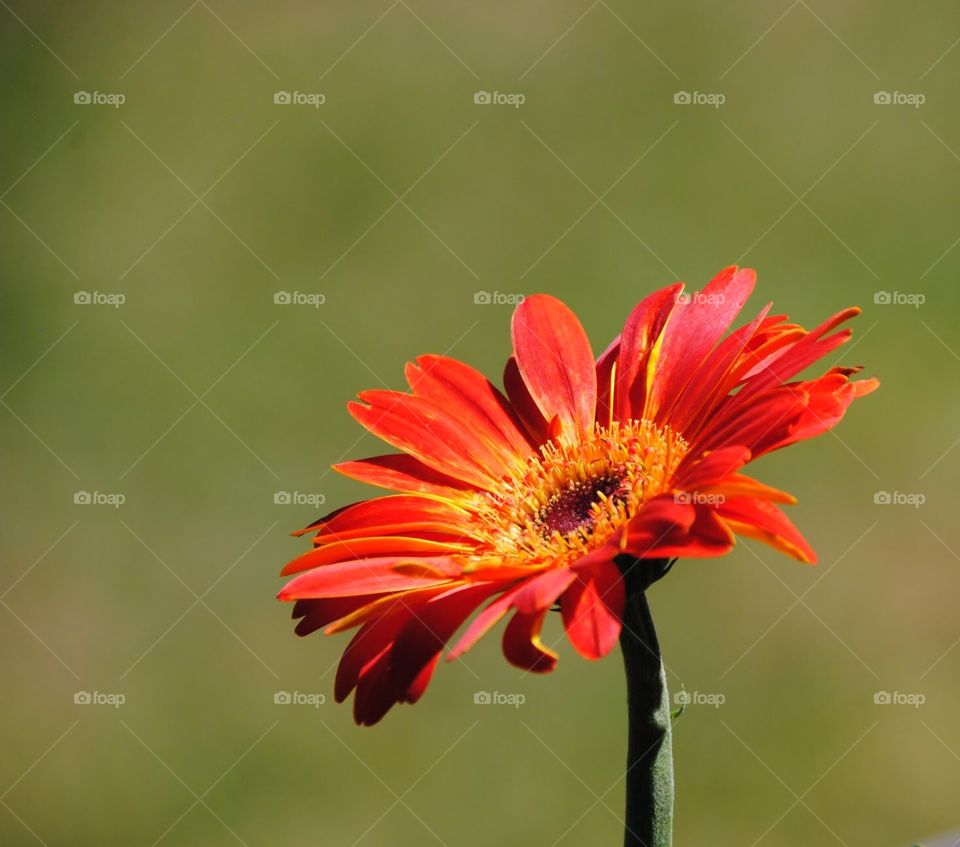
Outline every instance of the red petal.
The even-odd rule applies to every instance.
[[[503,376],[504,388],[512,406],[534,441],[539,444],[550,440],[549,424],[537,406],[524,381],[514,356],[510,356],[506,363]]]
[[[484,635],[510,611],[517,593],[525,587],[524,582],[509,589],[499,597],[493,600],[471,623],[461,637],[453,647],[447,657],[448,660],[455,659],[473,647],[480,638]]]
[[[595,363],[588,338],[574,313],[563,303],[550,295],[538,294],[526,298],[515,310],[512,321],[513,346],[518,366],[530,393],[544,417],[548,420],[558,417],[564,432],[570,435],[592,431],[595,419],[597,391]]]
[[[733,415],[724,415],[704,428],[698,438],[691,445],[691,452],[706,452],[723,448],[729,445],[748,446],[754,457],[760,456],[759,445],[761,440],[769,435],[775,428],[787,426],[797,405],[796,397],[786,388],[756,398],[753,403],[741,405]]]
[[[597,384],[597,405],[596,420],[604,426],[609,427],[614,419],[613,403],[615,395],[614,384],[616,380],[616,372],[615,367],[620,354],[621,336],[617,336],[597,360],[596,366]]]
[[[685,461],[678,470],[675,481],[675,487],[683,491],[697,491],[705,487],[716,484],[734,473],[750,461],[751,451],[743,445],[731,445],[702,455],[687,465]]]
[[[406,691],[402,702],[413,704],[421,698],[427,687],[439,660],[439,654],[425,665]]]
[[[407,365],[406,376],[415,394],[433,401],[445,409],[452,417],[470,427],[485,440],[488,446],[498,451],[506,463],[530,455],[536,448],[521,430],[521,424],[503,394],[479,372],[465,364],[453,359],[440,356],[427,355],[418,357],[416,365]]]
[[[357,684],[363,671],[372,667],[378,658],[385,656],[391,644],[402,627],[414,614],[413,610],[398,598],[395,604],[383,614],[361,627],[351,640],[341,658],[337,671],[335,682],[335,700],[340,703],[347,697]]]
[[[665,328],[648,401],[645,406],[644,418],[667,423],[664,413],[679,398],[706,357],[723,336],[753,290],[757,274],[751,269],[739,270],[734,266],[723,270],[698,294],[678,303],[671,313]]]
[[[758,446],[758,454],[772,451],[821,434],[831,429],[841,420],[854,399],[869,393],[880,385],[876,379],[849,382],[846,376],[838,373],[830,373],[817,380],[797,384],[792,386],[797,396],[797,405],[791,425],[784,431],[770,433]]]
[[[295,631],[298,636],[305,636],[343,617],[352,613],[378,599],[378,595],[360,595],[360,596],[299,600],[294,603],[292,614],[293,619],[300,619],[295,627]]]
[[[422,669],[428,665],[434,665],[446,643],[469,615],[500,586],[486,583],[460,586],[430,599],[404,627],[393,645],[391,683],[395,695],[400,698],[415,684]]]
[[[445,501],[413,495],[393,495],[362,501],[334,512],[316,522],[302,532],[313,530],[318,532],[314,544],[366,536],[386,536],[394,533],[405,534],[413,530],[449,534],[455,536],[469,536],[472,525],[469,513]]]
[[[750,398],[747,402],[738,405],[736,412],[722,416],[719,421],[703,432],[694,447],[701,450],[716,449],[731,440],[749,446],[754,458],[827,431],[839,422],[854,399],[875,389],[878,384],[876,380],[865,380],[857,383],[851,382],[845,372],[835,370],[815,380],[787,384]]]
[[[538,673],[551,671],[556,667],[557,654],[543,645],[540,639],[540,633],[544,618],[547,612],[543,611],[532,615],[516,612],[505,629],[502,643],[504,655],[510,663],[524,670]]]
[[[855,306],[837,313],[801,338],[794,344],[781,351],[771,363],[758,372],[749,375],[744,386],[736,396],[743,402],[749,398],[764,390],[781,385],[804,369],[848,340],[852,334],[852,330],[846,329],[829,336],[825,335],[842,323],[858,315],[861,310]]]
[[[383,653],[363,668],[357,683],[353,709],[354,720],[358,726],[372,726],[379,722],[386,714],[395,702],[390,696],[389,681],[390,670],[389,659],[389,646]]]
[[[412,455],[438,471],[481,487],[487,487],[510,471],[500,455],[487,446],[470,427],[470,421],[457,421],[441,407],[431,401],[400,392],[381,390],[363,391],[359,396],[363,403],[351,402],[347,407],[355,419],[371,432],[391,445]]]
[[[673,405],[669,413],[669,421],[672,428],[685,434],[689,441],[716,406],[738,384],[739,376],[735,372],[738,361],[755,337],[762,326],[770,307],[769,303],[752,322],[741,327],[726,338],[709,354],[684,392]]]
[[[532,615],[549,608],[574,580],[577,576],[568,568],[554,568],[540,574],[526,581],[516,596],[513,604],[516,609],[522,613]]]
[[[396,564],[403,561],[402,557],[391,556],[344,562],[314,569],[291,580],[277,596],[282,600],[340,597],[345,597],[401,591],[443,584],[450,581],[449,577],[439,575],[434,577],[406,574],[396,571]]]
[[[402,605],[411,606],[439,592],[447,590],[448,584],[434,585],[431,580],[427,580],[425,588],[416,588],[394,593],[386,593],[373,596],[373,600],[330,623],[324,630],[324,635],[332,635],[347,631],[363,625],[383,615],[392,608],[397,602],[402,601]]]
[[[710,493],[718,494],[728,498],[747,496],[787,504],[796,504],[796,498],[790,494],[762,483],[748,476],[740,474],[733,474],[719,482],[702,489]]]
[[[677,501],[672,494],[658,497],[646,502],[632,519],[630,525],[632,531],[644,530],[654,534],[662,533],[669,530],[677,529],[685,531],[691,526],[695,518],[695,511],[691,505]]]
[[[606,655],[616,645],[620,632],[625,596],[624,584],[618,568],[611,562],[579,575],[574,583],[561,597],[561,607],[565,628],[571,643],[578,652],[587,659],[596,659]]]
[[[361,460],[344,462],[333,466],[335,470],[351,478],[381,487],[401,491],[421,492],[438,495],[450,499],[460,498],[463,493],[477,490],[474,486],[437,471],[412,456],[405,454],[390,454]]]
[[[354,716],[358,724],[371,725],[379,721],[396,702],[413,702],[421,696],[427,685],[445,643],[464,620],[497,586],[488,584],[473,584],[460,586],[416,600],[406,608],[390,614],[375,638],[347,662],[346,653],[337,678],[337,700],[345,698],[355,680],[356,686]],[[373,656],[357,670],[357,664],[369,655]]]
[[[653,520],[646,514],[649,504],[630,522],[625,538],[624,552],[637,558],[714,557],[730,552],[734,543],[733,535],[717,518],[712,507],[676,504],[676,518],[672,524],[658,520]],[[661,507],[662,514],[657,518],[662,518],[667,512]]]
[[[677,283],[649,295],[636,306],[626,321],[621,338],[620,351],[617,366],[614,406],[616,418],[622,421],[642,418],[652,369],[656,361],[654,352],[667,320],[676,304],[678,295],[683,287],[683,283]]]
[[[394,562],[400,557],[414,558],[435,556],[472,550],[472,545],[414,537],[392,536],[381,537],[363,537],[329,543],[311,550],[288,563],[281,571],[281,575],[285,576],[322,566],[329,566],[335,563],[375,557],[390,556]]]

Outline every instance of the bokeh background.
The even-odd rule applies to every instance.
[[[402,385],[402,363],[423,352],[449,353],[497,375],[507,354],[510,299],[545,290],[570,302],[601,350],[642,295],[679,277],[695,288],[734,261],[760,270],[751,315],[768,299],[808,326],[850,303],[865,307],[841,359],[882,377],[882,390],[855,406],[836,433],[763,460],[759,476],[801,497],[791,513],[822,557],[808,569],[749,542],[721,561],[683,561],[651,594],[673,686],[724,704],[691,704],[676,724],[677,844],[904,845],[960,826],[958,466],[960,109],[960,13],[954,3],[620,3],[262,2],[66,3],[2,0],[0,11],[0,182],[2,498],[0,844],[359,845],[618,844],[625,721],[620,661],[582,662],[565,644],[556,674],[526,677],[501,659],[496,637],[438,673],[424,701],[362,731],[332,699],[333,669],[347,638],[296,638],[276,594],[279,568],[306,546],[286,534],[326,511],[373,492],[327,471],[332,462],[382,451],[343,408],[360,388]],[[524,696],[522,707],[474,704],[478,691]],[[522,96],[523,103],[474,103],[477,91]],[[296,692],[320,705],[275,704],[276,692]]]

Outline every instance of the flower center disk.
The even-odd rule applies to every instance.
[[[552,442],[541,447],[538,453],[519,463],[510,477],[503,480],[494,490],[477,495],[470,505],[481,544],[475,555],[477,564],[489,564],[492,558],[506,565],[537,567],[566,565],[603,544],[633,517],[644,502],[669,490],[674,474],[689,446],[678,433],[648,421],[633,421],[605,427],[598,425],[581,440]]]
[[[621,492],[623,481],[620,476],[604,476],[588,480],[570,482],[567,489],[555,495],[539,513],[539,519],[543,527],[543,535],[549,539],[555,531],[563,535],[591,526],[594,521],[594,504],[599,503],[602,497],[609,499]]]

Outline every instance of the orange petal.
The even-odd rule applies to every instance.
[[[796,498],[791,494],[767,485],[745,475],[739,474],[733,474],[720,482],[700,489],[702,493],[717,494],[727,498],[746,496],[791,505],[797,502]]]
[[[796,528],[778,508],[767,501],[750,498],[737,498],[727,501],[717,508],[718,515],[730,529],[739,535],[762,541],[804,563],[812,564],[816,563],[816,554]]]

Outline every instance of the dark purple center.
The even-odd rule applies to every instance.
[[[550,537],[554,531],[564,535],[591,525],[593,521],[592,505],[598,501],[600,493],[611,499],[621,490],[622,480],[614,476],[603,476],[588,480],[571,484],[563,491],[553,496],[549,502],[540,512],[539,517],[546,537]]]

